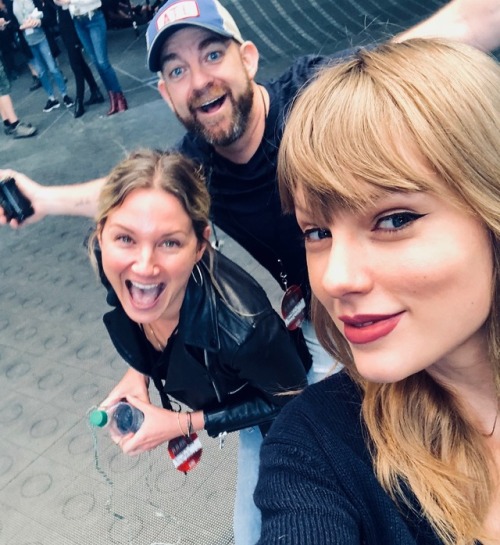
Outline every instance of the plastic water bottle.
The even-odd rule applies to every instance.
[[[116,433],[123,435],[130,433],[136,433],[142,424],[144,419],[144,413],[126,401],[121,401],[105,409],[98,409],[91,412],[89,416],[90,425],[98,427],[108,427]]]

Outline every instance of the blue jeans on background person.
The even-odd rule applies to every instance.
[[[233,519],[233,526],[235,545],[255,545],[260,538],[261,526],[261,514],[253,500],[253,494],[258,480],[259,458],[260,449],[263,439],[261,432],[258,426],[240,430],[239,437],[237,472],[237,480]]]
[[[122,91],[115,72],[108,59],[107,44],[107,28],[105,18],[102,10],[97,10],[93,12],[92,17],[88,17],[84,15],[76,17],[73,19],[76,30],[85,51],[96,67],[107,91],[117,93],[121,93]]]
[[[31,45],[30,48],[33,54],[34,66],[40,81],[45,91],[49,97],[54,96],[54,89],[49,77],[49,73],[51,74],[62,96],[67,95],[67,90],[63,75],[57,66],[54,58],[51,53],[49,43],[45,37],[42,41],[35,45]]]
[[[254,503],[253,494],[258,480],[259,464],[259,455],[263,437],[258,426],[240,430],[239,437],[237,472],[237,480],[233,519],[233,525],[235,541],[235,545],[255,545],[260,538],[261,528],[261,513]],[[307,375],[308,384],[312,384],[321,380],[333,371],[338,371],[342,368],[341,364],[334,367],[335,362],[318,343],[318,347],[322,350],[321,361],[328,368],[322,373],[319,366],[315,370],[312,366]],[[310,333],[307,327],[305,332]]]

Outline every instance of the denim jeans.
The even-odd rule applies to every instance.
[[[235,545],[255,545],[259,539],[261,527],[261,513],[254,503],[253,494],[258,480],[259,454],[263,438],[258,426],[240,430],[239,434],[237,482],[233,519],[233,526]]]
[[[45,37],[42,41],[35,45],[31,45],[30,48],[33,54],[34,66],[43,87],[48,96],[54,96],[54,89],[49,77],[49,73],[51,74],[62,96],[67,95],[67,90],[63,75],[57,66],[54,58],[51,53],[48,41]]]
[[[260,538],[261,524],[261,513],[254,503],[253,494],[258,480],[259,460],[259,453],[263,438],[258,426],[240,430],[239,435],[237,482],[233,519],[235,545],[255,545]],[[328,372],[322,373],[311,368],[308,374],[308,385],[317,382],[327,376]]]
[[[98,9],[91,18],[84,16],[74,17],[73,21],[78,35],[85,51],[98,70],[103,83],[107,91],[118,92],[122,91],[115,72],[108,59],[107,44],[107,28],[105,18],[102,11]]]

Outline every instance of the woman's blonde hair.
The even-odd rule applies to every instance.
[[[97,213],[95,218],[96,226],[88,241],[89,254],[94,265],[96,264],[94,252],[98,238],[111,212],[122,204],[126,197],[134,190],[147,188],[160,189],[176,197],[191,220],[195,234],[200,244],[205,243],[205,230],[209,222],[210,199],[201,170],[190,160],[177,152],[167,152],[163,153],[155,150],[141,149],[132,153],[115,167],[108,176],[99,196]]]
[[[361,208],[384,191],[425,190],[444,193],[457,204],[480,219],[490,233],[495,267],[491,311],[487,320],[488,348],[498,392],[500,382],[500,67],[494,59],[470,47],[440,40],[412,40],[402,43],[390,43],[356,53],[352,58],[323,70],[298,98],[289,117],[280,149],[278,167],[281,198],[286,211],[293,212],[295,191],[300,188],[308,209],[313,211],[318,222],[328,224],[333,207]],[[317,299],[313,297],[312,315],[321,343],[344,363],[348,372],[363,388],[363,415],[370,436],[377,478],[394,499],[410,505],[414,493],[424,515],[445,544],[469,545],[482,537],[481,528],[492,499],[494,476],[487,450],[453,393],[422,372],[394,384],[370,384],[357,373],[348,344]]]

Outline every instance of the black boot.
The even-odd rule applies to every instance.
[[[81,117],[84,113],[85,111],[82,99],[77,98],[75,101],[74,110],[74,117],[77,118]]]
[[[100,91],[98,87],[94,88],[96,89],[91,90],[91,94],[89,99],[85,102],[84,103],[85,106],[87,106],[104,102],[104,98]]]

